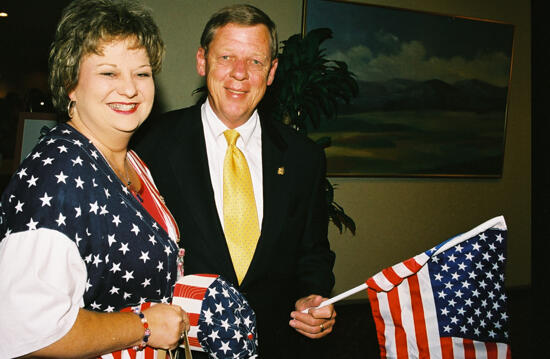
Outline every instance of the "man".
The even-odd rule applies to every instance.
[[[275,25],[265,13],[250,5],[235,5],[222,9],[213,15],[204,29],[196,56],[198,74],[205,77],[208,93],[206,103],[167,113],[144,133],[136,148],[139,154],[148,163],[162,193],[180,228],[182,245],[185,249],[185,274],[206,273],[219,274],[239,288],[256,312],[260,358],[304,358],[306,354],[298,353],[309,340],[299,339],[297,333],[312,339],[322,338],[333,330],[336,314],[332,305],[300,313],[304,309],[317,307],[328,296],[334,284],[333,266],[334,256],[327,239],[328,216],[324,191],[325,160],[323,151],[312,142],[283,125],[258,115],[256,108],[274,78],[277,67],[277,38]],[[235,214],[243,206],[234,204],[231,186],[235,182],[249,183],[238,191],[248,193],[247,215]],[[232,163],[241,166],[235,181],[230,180]],[[236,139],[236,150],[229,139],[231,131]]]

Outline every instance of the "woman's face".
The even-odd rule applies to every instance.
[[[72,122],[83,134],[92,139],[104,140],[115,139],[120,136],[130,136],[148,116],[152,107],[155,93],[152,71],[146,50],[142,48],[133,48],[134,43],[133,39],[126,39],[103,43],[99,49],[101,54],[89,54],[82,58],[77,86],[69,94],[70,99],[76,102]]]

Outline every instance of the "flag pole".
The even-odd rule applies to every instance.
[[[332,304],[352,295],[357,293],[363,290],[366,290],[368,287],[366,283],[362,283],[362,284],[347,291],[333,297],[322,302],[318,307],[314,308],[315,309],[316,309]],[[302,309],[302,313],[306,313],[312,308],[307,308],[303,310]]]

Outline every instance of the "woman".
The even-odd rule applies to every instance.
[[[46,135],[23,162],[2,195],[0,215],[0,357],[30,356],[61,357],[92,357],[128,348],[138,351],[138,357],[151,357],[154,348],[174,348],[190,325],[187,316],[180,307],[168,305],[182,259],[177,244],[179,230],[157,191],[146,167],[136,154],[126,149],[130,138],[150,113],[154,97],[153,75],[160,70],[164,48],[158,29],[149,12],[138,3],[113,0],[75,0],[64,10],[50,53],[50,84],[56,108],[67,111],[69,122],[59,124]]]

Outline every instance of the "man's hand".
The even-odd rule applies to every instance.
[[[327,299],[319,295],[310,295],[296,301],[295,306],[296,310],[291,313],[291,318],[289,325],[304,336],[314,339],[322,338],[332,332],[333,327],[335,324],[336,313],[332,304],[317,309],[313,309]],[[310,308],[307,313],[302,313],[302,310]]]

